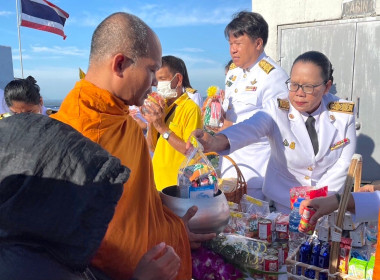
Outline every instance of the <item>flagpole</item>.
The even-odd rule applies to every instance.
[[[22,54],[21,45],[20,28],[20,15],[18,7],[19,5],[19,0],[16,0],[16,4],[17,20],[18,33],[19,47],[20,58],[21,70],[21,74],[22,78],[24,78],[23,67]]]

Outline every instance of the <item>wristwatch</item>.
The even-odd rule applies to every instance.
[[[162,135],[165,140],[168,140],[170,135],[172,132],[171,130],[164,132],[163,135]]]

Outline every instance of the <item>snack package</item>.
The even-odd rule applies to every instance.
[[[290,191],[290,197],[291,209],[293,209],[293,205],[297,200],[299,198],[311,199],[319,197],[326,197],[328,193],[328,187],[326,186],[319,188],[308,186],[301,186],[299,187],[293,187]]]
[[[221,102],[222,104],[221,95],[220,97],[221,90],[216,86],[212,86],[207,89],[208,97],[205,103],[204,109],[203,120],[204,127],[213,129],[218,128],[219,128],[221,124],[222,114],[222,107]]]
[[[276,239],[280,241],[285,241],[289,240],[289,215],[284,214],[280,214],[277,218],[275,222],[275,225]]]
[[[355,259],[357,258],[352,258],[349,263],[349,266],[348,275],[351,276],[357,277],[359,279],[365,279],[366,275],[366,271],[368,262],[363,260]]]
[[[180,198],[210,198],[214,196],[218,191],[218,180],[216,172],[211,163],[208,159],[203,153],[203,146],[199,143],[195,137],[191,136],[191,142],[193,146],[189,153],[187,154],[185,159],[182,163],[179,170],[177,184],[179,188]]]
[[[349,269],[349,262],[351,255],[351,251],[352,239],[343,237],[341,238],[339,254],[338,259],[338,271],[342,273],[347,274]]]
[[[372,280],[373,278],[373,273],[375,262],[375,256],[371,256],[370,260],[368,262],[366,270],[366,278],[364,279],[368,280]]]

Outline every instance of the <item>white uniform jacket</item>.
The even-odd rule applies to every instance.
[[[322,98],[319,119],[319,131],[318,136],[319,152],[315,155],[302,115],[286,100],[282,100],[288,107],[279,105],[279,100],[274,99],[267,103],[264,109],[242,123],[233,126],[220,133],[226,135],[230,143],[230,150],[225,152],[230,153],[254,142],[260,141],[262,136],[268,136],[271,147],[271,153],[265,177],[263,188],[263,193],[281,207],[290,207],[290,200],[289,191],[292,187],[301,186],[315,186],[319,187],[328,186],[328,190],[334,192],[340,191],[343,187],[350,162],[355,150],[356,143],[355,122],[354,112],[348,113],[330,110],[328,106],[332,101],[340,101],[334,109],[345,103],[352,109],[354,104],[345,100],[341,100],[329,93]],[[246,161],[253,163],[257,161],[257,157],[246,158]],[[345,138],[349,139],[347,143],[339,145]]]
[[[225,89],[225,98],[223,104],[223,108],[226,113],[226,119],[234,123],[239,123],[249,118],[259,110],[262,109],[264,103],[271,99],[281,95],[286,96],[288,92],[285,82],[288,78],[286,72],[269,57],[263,52],[254,65],[248,69],[244,69],[237,67],[233,64],[226,76]],[[241,170],[248,185],[248,193],[250,193],[249,189],[261,189],[265,173],[266,167],[270,154],[270,147],[267,137],[263,138],[237,151],[235,151],[230,155],[235,161]],[[221,168],[223,178],[236,177],[236,170],[229,161],[222,158]],[[255,161],[250,160],[255,156]]]

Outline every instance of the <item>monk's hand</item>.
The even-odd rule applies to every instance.
[[[175,279],[178,273],[180,266],[180,259],[171,246],[167,246],[164,242],[162,242],[151,249],[142,257],[137,266],[134,272],[132,279],[145,280],[170,280]]]
[[[316,198],[312,199],[304,200],[301,203],[299,212],[301,216],[305,207],[310,207],[316,210],[315,214],[311,217],[310,222],[311,224],[315,224],[319,218],[325,215],[327,215],[335,211],[339,207],[339,203],[335,195],[332,195],[332,196]]]
[[[201,234],[197,234],[190,231],[188,224],[189,224],[189,220],[195,215],[198,210],[197,206],[193,206],[188,209],[186,213],[182,218],[183,221],[185,225],[187,231],[191,249],[195,249],[200,247],[201,246],[201,242],[206,241],[212,239],[216,237],[216,233]]]

